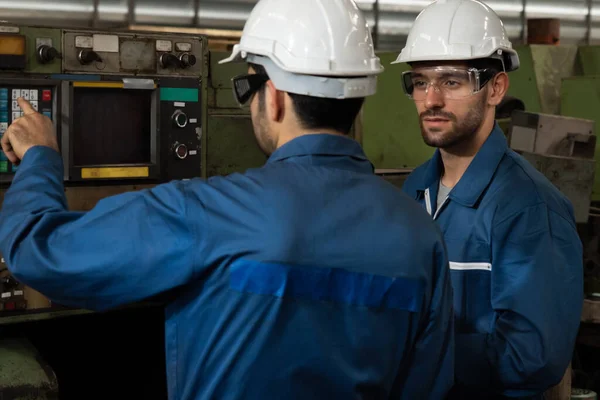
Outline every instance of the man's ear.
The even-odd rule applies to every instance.
[[[281,122],[285,113],[285,93],[280,91],[276,88],[271,80],[268,80],[265,85],[265,91],[267,110],[267,114],[269,119],[274,122]]]
[[[488,105],[495,107],[499,104],[505,96],[510,86],[509,79],[508,75],[504,72],[500,72],[489,82],[490,88],[488,96]]]

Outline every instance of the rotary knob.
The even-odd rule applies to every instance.
[[[102,62],[102,58],[94,51],[90,50],[81,50],[78,55],[78,59],[81,64],[84,65],[89,64],[93,62]]]
[[[58,50],[53,47],[46,45],[40,45],[37,50],[37,54],[39,62],[43,64],[49,63],[53,61],[57,58],[62,58],[62,55],[58,51]]]
[[[177,110],[173,115],[173,121],[175,126],[181,128],[183,128],[187,126],[188,120],[187,115],[183,112],[181,110]]]
[[[179,56],[179,60],[182,68],[185,68],[193,66],[196,64],[197,60],[195,55],[187,53],[184,53]]]
[[[161,66],[166,69],[171,68],[176,68],[180,66],[180,61],[178,57],[170,53],[163,53],[160,57],[159,61],[160,61]]]
[[[186,158],[188,155],[188,150],[186,145],[184,144],[177,144],[175,148],[175,153],[178,158],[182,160]]]

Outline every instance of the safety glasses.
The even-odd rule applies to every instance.
[[[416,101],[424,101],[431,87],[447,99],[463,99],[478,93],[494,76],[496,72],[491,69],[486,69],[443,67],[433,67],[429,68],[420,68],[402,73],[402,80],[403,88],[408,97]]]
[[[264,74],[246,74],[237,76],[232,79],[234,97],[240,106],[245,106],[252,97],[270,78]]]

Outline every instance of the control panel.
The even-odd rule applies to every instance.
[[[27,309],[27,302],[25,296],[25,287],[12,276],[8,272],[4,259],[3,257],[0,262],[0,312],[5,311],[15,311]]]
[[[21,72],[37,74],[49,74],[61,72],[62,46],[62,31],[59,29],[15,26],[0,25],[0,71],[5,72]]]
[[[97,31],[64,31],[64,48],[63,69],[65,73],[127,74],[138,75],[171,76],[202,76],[202,65],[201,58],[205,47],[204,40],[198,37],[175,35],[177,34],[162,35],[139,33],[121,33],[115,34]]]
[[[31,102],[32,106],[54,122],[64,166],[64,180],[67,185],[112,181],[119,184],[136,181],[161,182],[202,176],[202,136],[207,104],[203,103],[205,67],[208,63],[207,38],[203,36],[152,32],[113,32],[94,29],[61,29],[18,26],[5,26],[0,23],[0,136],[23,114],[16,100],[21,97]],[[11,182],[18,170],[0,150],[0,182]]]
[[[200,93],[198,88],[199,82],[194,79],[186,79],[182,80],[161,80],[161,85],[160,98],[161,132],[166,133],[163,137],[163,148],[166,152],[163,156],[165,170],[164,174],[172,179],[189,179],[201,176],[201,150],[202,128],[202,113]]]
[[[24,114],[16,100],[21,97],[29,101],[33,108],[50,118],[54,121],[55,103],[55,87],[43,80],[36,84],[31,81],[18,80],[6,80],[0,79],[0,138],[12,123]],[[12,176],[16,173],[18,166],[11,163],[3,152],[0,149],[0,182],[8,182],[12,180]]]

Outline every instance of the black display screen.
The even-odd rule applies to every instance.
[[[73,92],[72,129],[71,133],[73,165],[78,166],[142,164],[148,164],[152,162],[151,145],[153,137],[151,118],[153,90],[140,90],[101,88],[75,87]]]

